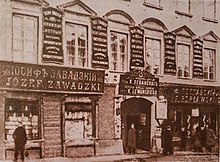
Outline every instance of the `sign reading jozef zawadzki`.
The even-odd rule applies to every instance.
[[[107,21],[102,18],[98,17],[93,17],[95,18],[91,18],[92,30],[92,67],[97,68],[102,68],[107,69],[108,67],[108,61],[107,44],[107,25],[108,25]]]
[[[158,95],[159,87],[159,78],[155,78],[153,75],[146,71],[136,70],[132,70],[132,71],[120,76],[119,90],[119,94],[122,95],[142,96],[156,96]]]
[[[203,78],[203,60],[202,51],[203,45],[203,41],[199,39],[195,39],[193,42],[193,51],[194,55],[193,62],[193,77]]]
[[[164,62],[165,60],[164,65],[164,73],[168,74],[172,74],[175,75],[176,73],[176,65],[175,48],[176,36],[171,32],[167,32],[169,33],[165,33],[164,36],[165,51]]]
[[[135,27],[130,27],[130,48],[131,56],[130,65],[130,69],[141,68],[139,67],[144,67],[144,51],[143,42],[144,34],[144,30],[137,26],[133,26]]]
[[[62,15],[63,17],[62,11],[61,11],[56,8],[50,7],[43,9],[43,50],[42,61],[45,62],[50,62],[55,63],[62,64],[64,59],[63,58],[62,39]]]
[[[20,90],[29,91],[55,92],[62,93],[99,93],[97,94],[103,93],[104,89],[104,71],[100,70],[82,69],[63,67],[52,66],[38,65],[29,64],[15,63],[3,61],[0,61],[0,89]]]

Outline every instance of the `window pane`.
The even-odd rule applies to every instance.
[[[177,5],[178,11],[185,12],[185,13],[189,13],[189,0],[177,0]]]
[[[215,14],[216,0],[204,0],[204,15],[205,17],[214,19],[215,18]]]
[[[216,69],[215,65],[216,67],[215,62],[216,62],[215,59],[215,50],[209,49],[204,49],[204,54],[203,67],[204,75],[204,79],[208,79],[213,80],[215,79],[215,70]]]
[[[178,44],[177,47],[177,61],[178,71],[177,76],[182,77],[189,77],[190,70],[189,65],[190,47],[188,45]]]

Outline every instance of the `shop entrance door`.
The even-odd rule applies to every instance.
[[[128,152],[127,143],[127,139],[129,128],[130,128],[132,123],[134,123],[135,129],[137,130],[136,132],[137,134],[136,135],[137,151],[146,150],[150,150],[150,139],[151,111],[151,107],[152,103],[149,101],[145,99],[141,98],[132,98],[122,102],[122,133],[122,138],[125,152]]]

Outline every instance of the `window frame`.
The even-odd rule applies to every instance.
[[[213,0],[213,7],[212,5],[213,9],[213,15],[211,18],[208,14],[207,16],[206,8],[207,8],[206,5],[207,7],[206,2],[208,0],[203,0],[203,15],[202,20],[216,23],[219,21],[216,19],[217,15],[217,1],[215,0]],[[208,11],[209,14],[210,12],[210,10],[209,9],[211,8],[207,9]]]
[[[12,52],[12,61],[19,62],[30,63],[38,63],[38,59],[39,55],[38,56],[39,48],[38,50],[39,42],[39,17],[35,15],[26,14],[15,12],[13,12],[12,15],[12,27],[11,32],[12,36],[11,40],[12,40],[11,48]],[[15,51],[14,44],[15,44],[14,39],[14,32],[14,19],[16,16],[23,19],[22,21],[26,20],[31,18],[31,19],[35,21],[34,23],[35,27],[36,30],[31,30],[34,31],[33,42],[33,46],[34,46],[32,54],[32,61],[30,62],[30,58],[22,59],[15,59],[14,49]],[[23,49],[19,49],[20,51],[24,50],[23,51],[21,55],[25,56],[24,48]],[[24,21],[23,23],[23,27],[21,27],[23,33],[24,35]],[[26,39],[29,37],[24,37],[21,39]],[[24,41],[23,44],[24,46]]]
[[[88,25],[84,24],[77,23],[73,22],[66,21],[64,24],[65,34],[64,32],[65,38],[64,43],[65,47],[64,47],[66,52],[65,52],[66,54],[64,55],[65,59],[64,64],[69,67],[73,67],[88,68],[90,67],[90,63],[89,58],[90,60],[89,51],[89,36],[88,34],[89,30]],[[85,39],[86,40],[85,45],[86,45],[85,48],[85,54],[84,56],[86,60],[85,62],[86,62],[84,66],[82,66],[80,65],[79,56],[80,55],[79,53],[78,38],[79,34],[75,34],[77,35],[77,39],[75,39],[75,42],[77,46],[77,48],[75,48],[75,59],[74,63],[75,65],[69,63],[69,56],[73,56],[74,55],[69,55],[68,51],[67,47],[68,49],[67,36],[68,38],[67,32],[68,34],[67,27],[69,24],[69,27],[73,27],[73,26],[77,27],[77,31],[80,27],[82,27],[86,30]]]
[[[181,15],[191,18],[194,16],[191,14],[191,0],[184,0],[184,1],[182,0],[181,3],[183,3],[185,1],[186,1],[185,4],[187,4],[187,8],[186,6],[187,9],[186,10],[182,10],[178,7],[183,5],[179,5],[180,1],[178,0],[176,0],[176,8],[175,13],[179,15]]]
[[[147,2],[150,0],[144,0],[144,5],[147,7],[153,8],[159,10],[163,10],[163,7],[161,7],[161,0],[156,0],[158,1],[155,3],[156,2],[151,3],[153,2]],[[155,1],[157,1],[155,0],[153,0]]]
[[[216,81],[217,76],[216,75],[216,69],[217,71],[216,67],[217,69],[216,64],[216,60],[217,62],[216,57],[217,57],[216,54],[216,49],[211,48],[207,47],[204,47],[203,52],[203,79],[209,81]],[[210,71],[208,70],[208,75],[207,73],[208,77],[209,78],[205,78],[204,71],[205,73],[204,69],[205,67],[204,63],[205,65],[205,52],[206,50],[215,52],[212,54],[214,54],[213,67],[214,65],[213,72],[213,79],[210,79]],[[208,66],[208,69],[210,68],[210,63]],[[207,61],[210,62],[210,60]]]

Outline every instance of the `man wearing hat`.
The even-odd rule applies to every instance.
[[[25,130],[23,126],[22,125],[22,121],[20,118],[18,121],[18,126],[15,130],[13,134],[13,137],[15,145],[14,160],[15,162],[17,161],[19,152],[20,152],[21,156],[21,160],[24,161],[24,155],[25,145],[27,141],[26,131]]]

